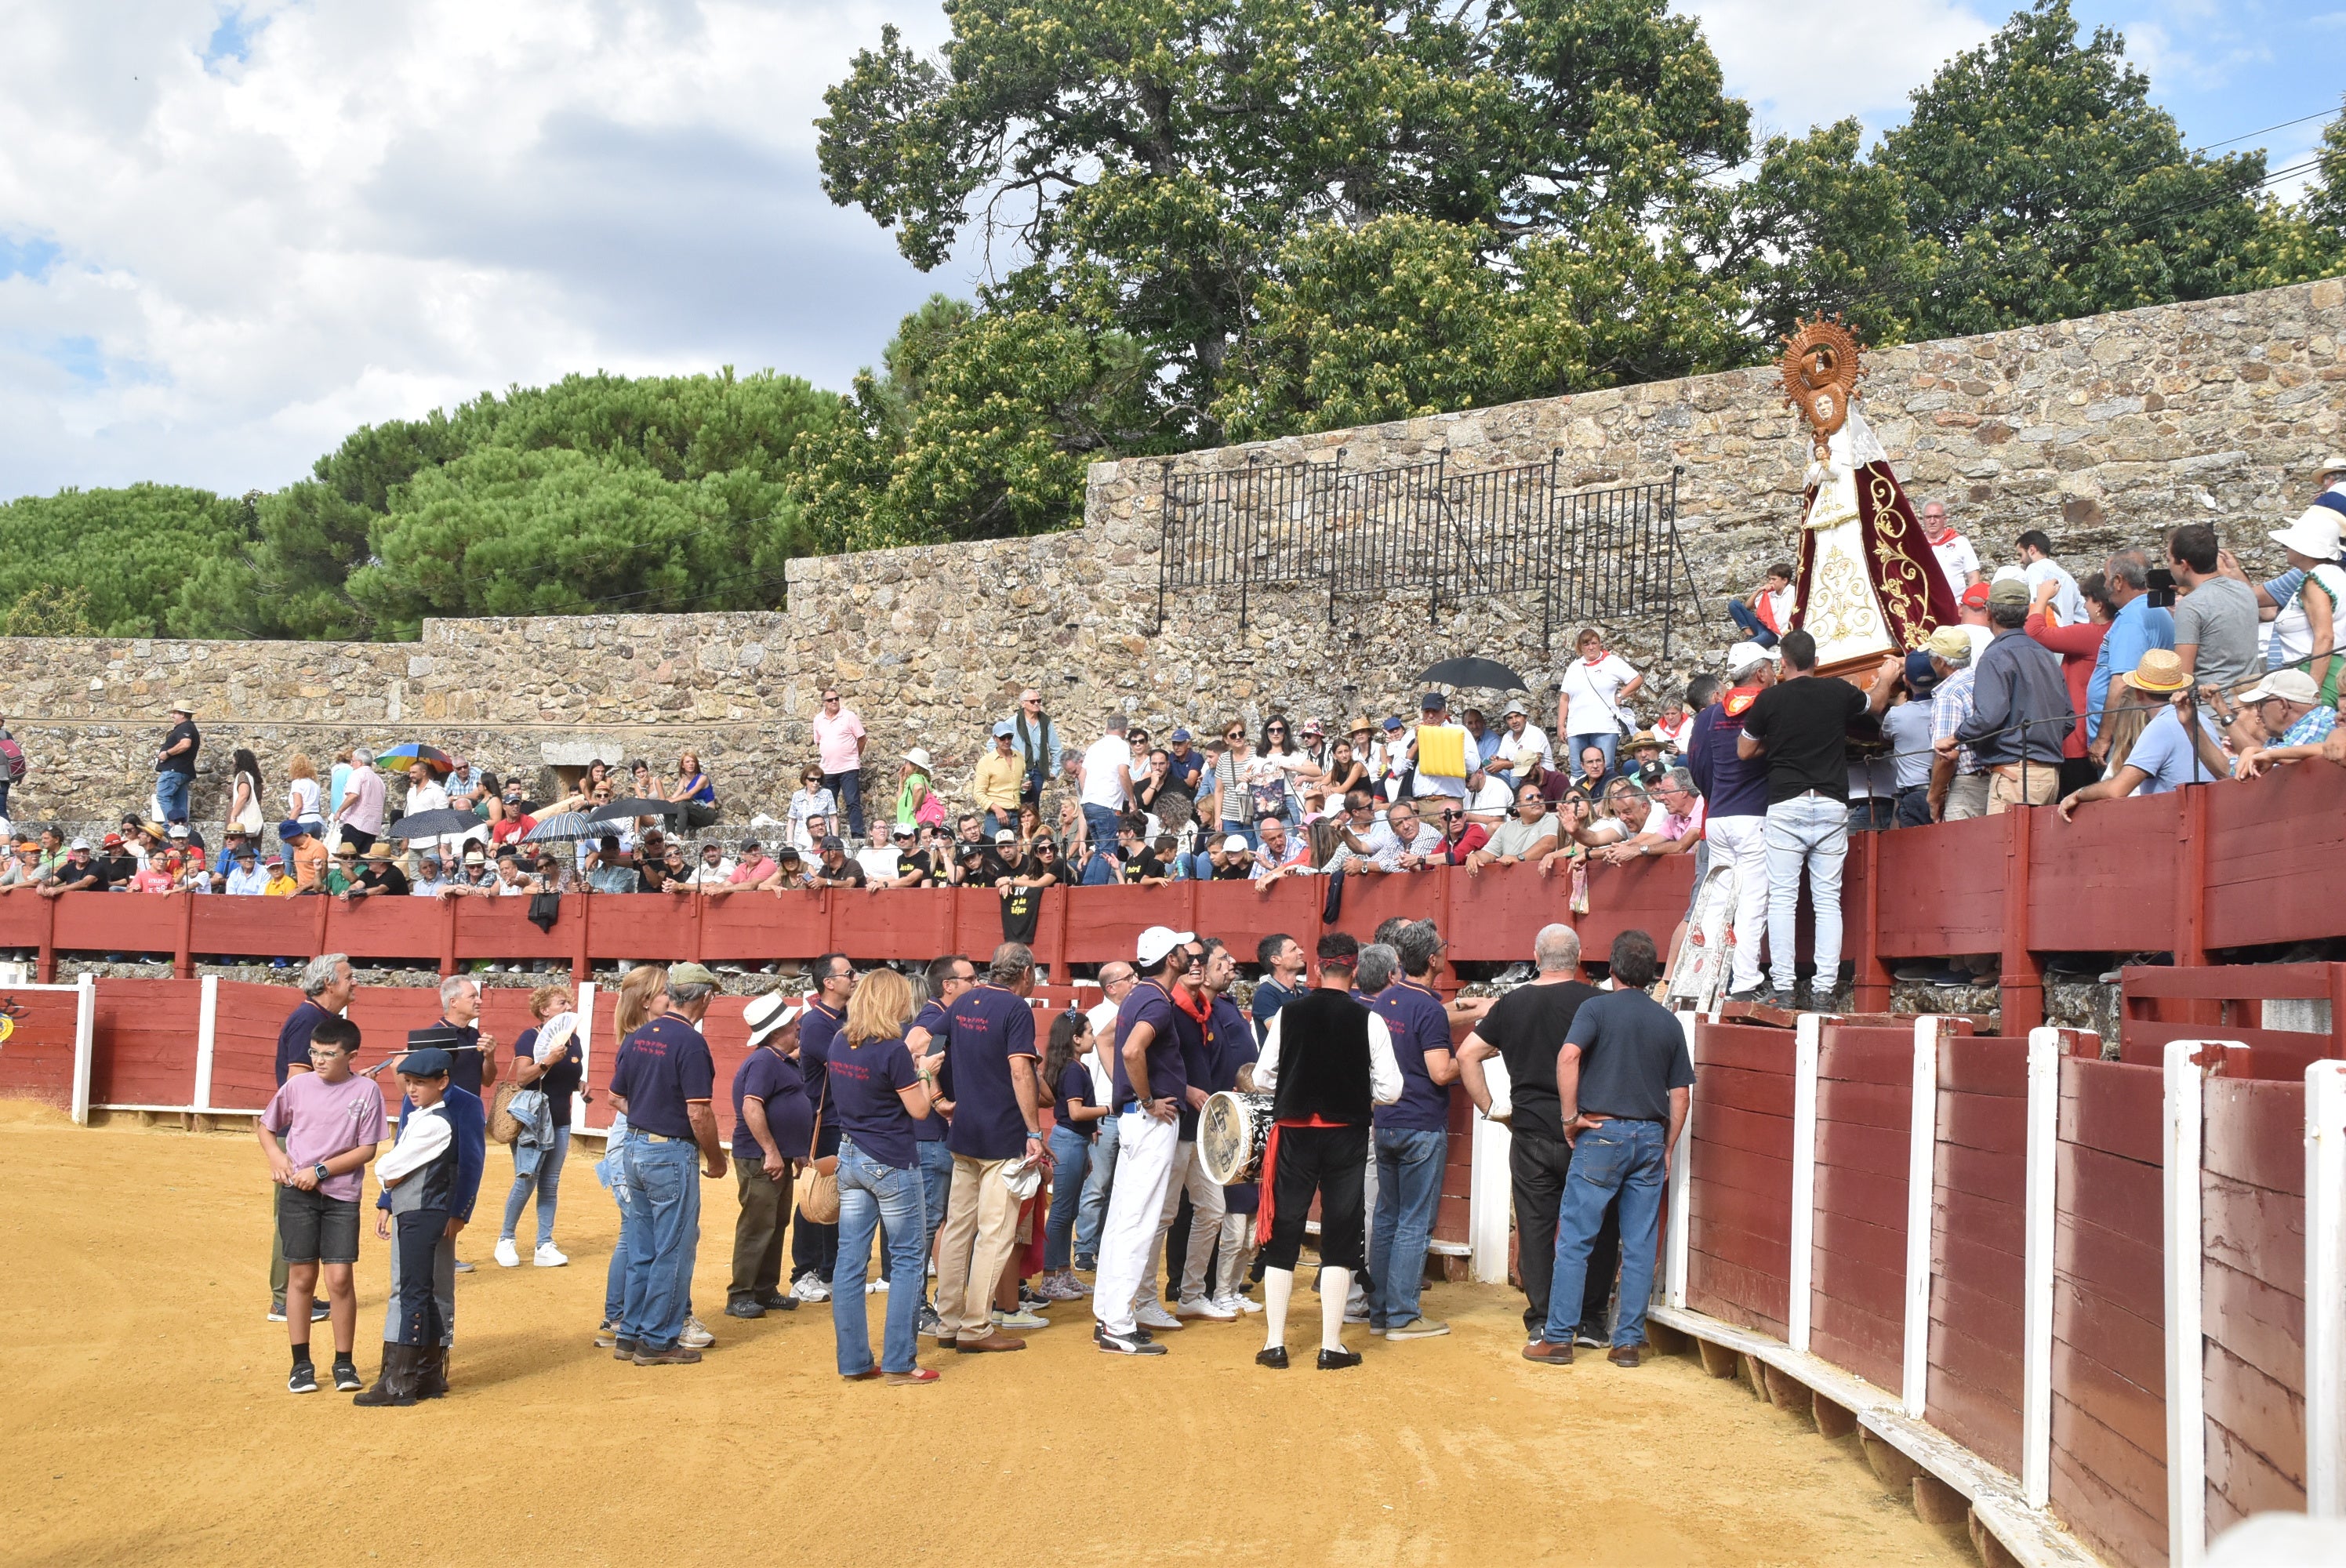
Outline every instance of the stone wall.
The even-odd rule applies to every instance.
[[[36,768],[12,803],[17,821],[95,821],[142,799],[167,705],[185,693],[209,734],[198,814],[215,816],[230,746],[252,744],[277,795],[288,755],[421,738],[537,778],[595,755],[672,762],[678,746],[698,747],[729,805],[729,828],[783,802],[805,758],[818,683],[837,681],[872,732],[873,789],[905,746],[926,746],[947,789],[959,790],[991,720],[1031,681],[1078,740],[1114,706],[1164,728],[1283,711],[1331,719],[1407,710],[1423,665],[1455,653],[1489,655],[1549,687],[1573,627],[1543,647],[1537,603],[1508,597],[1445,605],[1430,624],[1423,590],[1346,597],[1331,628],[1324,592],[1254,592],[1242,631],[1234,592],[1184,595],[1158,626],[1158,543],[1166,463],[1134,459],[1095,465],[1082,528],[1034,538],[794,561],[787,613],[427,623],[419,645],[0,640],[0,704]],[[2215,522],[2254,572],[2279,567],[2264,533],[2303,508],[2314,462],[2346,441],[2346,283],[2337,280],[1872,352],[1861,403],[1914,500],[1942,499],[1989,561],[2008,560],[2016,533],[2042,526],[2080,576],[2120,542],[2156,545],[2163,530],[2187,519]],[[1754,370],[1539,401],[1180,457],[1180,471],[1309,459],[1367,470],[1444,453],[1452,473],[1550,459],[1580,487],[1662,480],[1680,467],[1680,533],[1704,605],[1694,636],[1674,635],[1666,661],[1653,619],[1603,628],[1665,694],[1725,647],[1721,596],[1751,589],[1766,561],[1790,554],[1807,447],[1770,370]]]

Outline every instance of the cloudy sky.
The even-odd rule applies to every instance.
[[[923,46],[944,36],[935,0],[0,0],[0,497],[149,479],[240,492],[284,484],[355,426],[580,370],[640,372],[772,366],[836,387],[875,357],[901,314],[933,289],[966,290],[962,261],[923,278],[896,258],[889,235],[820,193],[811,125],[823,87],[892,19]],[[2268,147],[2274,168],[2303,158],[2320,123],[2249,132],[2337,107],[2346,0],[2076,0],[2081,18],[2118,26],[2192,143]],[[1943,57],[1986,36],[2006,7],[1976,0],[1678,0],[1702,17],[1733,89],[1754,101],[1765,128],[1796,130],[1852,112],[1881,129]]]

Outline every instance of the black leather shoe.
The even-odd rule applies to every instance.
[[[1284,1347],[1272,1347],[1259,1351],[1254,1359],[1258,1365],[1275,1369],[1288,1369],[1290,1366],[1288,1352]]]
[[[1361,1353],[1343,1349],[1322,1349],[1319,1353],[1317,1363],[1319,1369],[1338,1369],[1358,1366],[1363,1360]]]
[[[763,1304],[752,1299],[745,1298],[729,1301],[725,1310],[729,1317],[747,1319],[763,1318],[767,1309]]]
[[[781,1292],[776,1291],[764,1293],[756,1298],[757,1304],[770,1311],[795,1311],[800,1304],[797,1298]]]

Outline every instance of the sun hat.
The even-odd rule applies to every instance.
[[[1957,667],[1966,667],[1970,663],[1973,650],[1972,639],[1959,625],[1937,627],[1931,635],[1926,645],[1927,650],[1932,656]]]
[[[2341,514],[2326,507],[2317,505],[2307,508],[2289,527],[2270,532],[2268,537],[2289,550],[2326,562],[2333,559],[2340,554]]]
[[[1148,928],[1137,938],[1136,948],[1137,962],[1143,966],[1158,963],[1176,948],[1194,940],[1194,932],[1176,932],[1168,927],[1159,925]]]
[[[910,763],[925,772],[932,769],[931,759],[925,748],[916,746],[903,753],[901,759]]]
[[[2307,671],[2294,667],[2286,667],[2268,674],[2260,684],[2237,699],[2244,706],[2276,699],[2313,706],[2319,702],[2319,687]]]
[[[395,858],[395,853],[388,843],[379,842],[370,849],[365,857],[369,860],[388,861]]]
[[[781,992],[776,991],[752,998],[743,1009],[743,1018],[750,1030],[748,1044],[753,1048],[799,1018],[802,1009]]]
[[[486,858],[479,849],[467,850],[464,857],[464,863],[467,865],[485,865]]]
[[[1311,735],[1323,735],[1324,731],[1321,722],[1315,718],[1308,718],[1301,722],[1300,733]]]
[[[1637,731],[1624,743],[1631,750],[1644,748],[1660,748],[1664,744],[1660,737],[1649,729]]]
[[[1367,717],[1361,717],[1352,721],[1346,732],[1348,736],[1364,733],[1374,734],[1376,727]]]
[[[281,840],[289,841],[307,836],[309,830],[303,823],[297,820],[286,820],[280,822],[277,831]]]
[[[2125,673],[2123,678],[2135,688],[2154,695],[2170,695],[2188,689],[2192,684],[2192,675],[2185,669],[2178,655],[2172,650],[2155,648],[2146,651],[2135,669]]]
[[[1739,675],[1758,668],[1761,664],[1773,661],[1780,657],[1778,651],[1750,641],[1735,644],[1728,652],[1726,663],[1730,675]]]
[[[2316,478],[2346,471],[2346,454],[2334,453],[2322,460],[2314,471]]]
[[[191,718],[196,716],[196,709],[184,698],[174,702],[168,711]]]
[[[101,841],[105,847],[116,847],[120,845],[125,841],[119,833],[107,833]]]

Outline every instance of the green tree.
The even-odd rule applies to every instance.
[[[77,585],[56,588],[45,586],[26,589],[0,618],[0,636],[22,637],[89,636],[95,634],[88,616],[89,598],[88,591]]]
[[[0,505],[0,603],[11,604],[31,624],[35,606],[75,590],[82,596],[82,620],[92,632],[110,636],[152,636],[165,630],[169,610],[191,575],[243,545],[253,535],[253,510],[247,501],[229,500],[202,490],[144,484],[117,489],[65,490],[52,497],[28,497]]]
[[[2346,253],[2346,95],[2341,95],[2341,112],[2330,120],[2314,152],[2315,177],[2294,215],[2319,236],[2315,243],[2333,271]]]
[[[1512,293],[1504,280],[1472,280],[1458,267],[1510,268],[1514,247],[1537,239],[1572,247],[1595,229],[1637,235],[1667,219],[1699,179],[1744,158],[1748,111],[1720,91],[1719,68],[1693,20],[1669,15],[1665,0],[1498,0],[1480,8],[1415,0],[1365,6],[1331,0],[958,0],[941,61],[909,52],[892,28],[827,95],[820,149],[826,191],[898,231],[900,249],[924,270],[942,264],[969,229],[1019,263],[982,298],[988,313],[1042,312],[1094,337],[1122,333],[1150,369],[1141,386],[1159,444],[1182,447],[1217,437],[1223,412],[1259,423],[1311,418],[1313,385],[1329,382],[1335,403],[1407,406],[1458,389],[1460,371],[1439,361],[1404,366],[1390,383],[1334,390],[1347,377],[1304,373],[1313,356],[1356,360],[1379,307],[1348,300],[1325,324],[1302,321],[1333,275],[1361,276],[1385,247],[1443,277],[1445,302],[1470,312]],[[1583,247],[1581,265],[1652,266],[1655,245]],[[1435,361],[1452,358],[1464,317],[1429,336]],[[1267,401],[1232,377],[1284,375],[1286,390]],[[1668,347],[1628,346],[1621,363],[1675,362]],[[1266,309],[1281,316],[1272,342],[1252,344]],[[1346,235],[1394,220],[1358,243]]]

